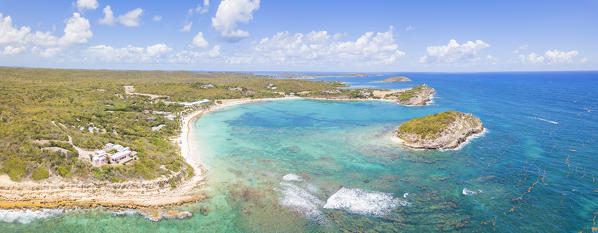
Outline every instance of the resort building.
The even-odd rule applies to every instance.
[[[107,164],[121,164],[134,159],[137,154],[137,151],[131,151],[129,147],[125,147],[117,144],[107,143],[103,149],[95,151],[91,159],[93,166],[99,166]]]

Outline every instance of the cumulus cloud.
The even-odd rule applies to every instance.
[[[490,47],[490,45],[480,40],[472,41],[468,41],[460,45],[455,39],[451,39],[447,45],[433,46],[427,46],[427,54],[420,58],[420,63],[467,63],[476,61],[481,60],[477,53],[481,50]]]
[[[222,0],[215,15],[212,19],[212,25],[216,30],[220,32],[223,38],[230,41],[236,41],[249,36],[249,32],[237,28],[237,23],[247,23],[253,19],[253,11],[258,10],[260,6],[260,0]]]
[[[576,50],[568,51],[569,52],[560,51],[556,49],[552,50],[549,50],[545,52],[545,56],[547,59],[549,64],[569,64],[573,63],[573,58],[579,54],[580,53]]]
[[[137,47],[130,45],[126,47],[120,48],[115,48],[111,46],[105,45],[100,45],[89,47],[86,52],[89,57],[93,59],[97,59],[104,62],[114,63],[119,62],[126,62],[130,63],[143,62],[160,62],[162,58],[165,58],[167,54],[171,52],[172,48],[168,47],[166,44],[161,43],[145,47]]]
[[[105,18],[100,19],[99,22],[100,24],[113,25],[116,21],[112,10],[110,6],[108,5],[103,9],[104,17]]]
[[[198,32],[196,36],[193,39],[193,44],[191,44],[195,47],[201,48],[205,48],[209,46],[209,44],[207,40],[203,37],[203,33],[202,32]]]
[[[77,0],[77,6],[80,12],[86,9],[90,9],[94,10],[98,8],[99,6],[99,2],[98,4],[97,0]]]
[[[193,23],[191,22],[188,23],[183,26],[184,27],[179,30],[182,32],[189,32],[191,28]]]
[[[542,55],[537,55],[536,53],[532,52],[527,55],[519,54],[518,58],[519,58],[522,63],[527,64],[550,64],[552,65],[571,64],[574,62],[574,58],[580,53],[576,50],[572,50],[567,52],[563,51],[559,51],[557,48],[552,50],[548,50]]]
[[[130,27],[136,27],[140,25],[140,18],[143,13],[143,9],[137,8],[115,18],[113,11],[109,5],[103,8],[104,18],[100,19],[98,23],[108,25],[113,25],[118,22],[125,26]],[[158,16],[158,18],[154,17],[154,21],[158,21],[161,20],[161,16]]]
[[[162,16],[157,15],[152,18],[154,22],[155,21],[161,21],[162,20]]]
[[[89,21],[78,13],[73,13],[73,16],[68,19],[64,30],[64,35],[60,37],[55,36],[50,32],[43,32],[37,31],[32,34],[30,27],[23,26],[19,28],[13,25],[10,16],[3,17],[0,13],[0,45],[5,46],[1,52],[4,55],[13,55],[26,52],[29,47],[32,52],[45,57],[50,57],[56,55],[63,50],[61,49],[75,44],[79,44],[86,43],[93,35],[91,30]]]
[[[140,16],[142,15],[143,11],[140,7],[135,9],[128,12],[123,15],[118,16],[118,19],[120,23],[126,26],[131,27],[136,27],[140,25]]]
[[[44,46],[49,47],[64,47],[69,46],[73,44],[79,44],[86,43],[88,39],[94,35],[91,30],[89,21],[85,18],[81,17],[79,13],[73,13],[73,16],[67,20],[67,24],[64,30],[64,35],[59,38],[53,35],[49,32],[40,32],[38,31],[30,36],[31,42],[36,45]]]
[[[253,48],[249,51],[236,54],[228,59],[228,63],[237,64],[246,63],[292,65],[326,64],[335,65],[341,64],[348,65],[367,65],[390,64],[396,62],[398,58],[406,54],[399,50],[397,45],[394,40],[393,30],[392,26],[387,32],[366,32],[355,40],[342,41],[340,38],[330,34],[326,31],[314,31],[307,33],[298,33],[280,32],[271,37],[264,38],[254,44]]]
[[[23,26],[19,28],[17,26],[13,26],[12,19],[10,16],[3,17],[0,12],[0,45],[12,43],[21,42],[31,31],[30,27]]]
[[[171,63],[176,63],[178,64],[183,63],[192,64],[197,63],[201,63],[214,62],[216,59],[222,59],[223,57],[220,52],[220,46],[216,44],[213,48],[207,51],[202,51],[198,52],[196,51],[184,50],[177,53],[173,56],[167,60]],[[224,60],[220,60],[221,63]]]
[[[26,48],[23,46],[13,46],[9,45],[5,47],[2,52],[3,55],[14,55],[19,54],[25,52]]]
[[[520,60],[524,63],[536,64],[545,62],[544,61],[544,57],[533,52],[532,52],[526,56],[522,54],[521,54],[518,56]]]

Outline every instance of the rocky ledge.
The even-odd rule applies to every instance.
[[[468,113],[463,113],[455,111],[449,111],[412,119],[401,124],[396,131],[396,136],[401,139],[403,144],[408,147],[422,149],[453,149],[458,147],[461,143],[465,142],[468,137],[482,132],[484,128],[480,119]]]

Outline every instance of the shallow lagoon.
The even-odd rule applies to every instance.
[[[406,107],[387,102],[343,102],[300,100],[273,101],[237,106],[208,114],[193,122],[194,137],[199,143],[203,161],[209,169],[206,193],[211,197],[204,201],[182,207],[194,212],[194,217],[186,220],[173,220],[154,223],[134,215],[119,217],[103,211],[76,211],[35,220],[27,224],[1,222],[0,228],[10,231],[45,231],[214,232],[379,231],[448,231],[549,232],[591,230],[598,206],[595,178],[598,164],[596,138],[598,130],[597,104],[598,72],[546,72],[537,73],[428,74],[424,73],[406,74],[414,81],[410,83],[372,83],[387,76],[360,78],[327,78],[331,80],[346,81],[353,85],[373,85],[385,88],[400,88],[425,83],[437,89],[433,105],[422,107]],[[404,120],[448,110],[455,110],[473,113],[483,121],[488,132],[457,151],[420,151],[401,148],[390,140],[390,132]],[[326,201],[343,187],[358,191],[344,195],[342,200],[352,200],[363,205],[337,209],[325,209]],[[382,205],[371,207],[366,200],[377,197]],[[208,209],[207,215],[199,214],[201,208]]]

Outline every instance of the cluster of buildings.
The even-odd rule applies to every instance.
[[[214,88],[215,86],[211,84],[204,84],[206,85],[201,85],[200,88],[205,89],[210,88]]]
[[[125,147],[117,144],[107,143],[103,149],[95,151],[91,159],[94,166],[100,166],[106,164],[122,164],[131,160],[135,158],[138,152],[134,151],[131,151],[129,147]]]
[[[267,87],[266,88],[268,89],[275,90],[278,88],[274,85],[275,84],[269,83]]]

